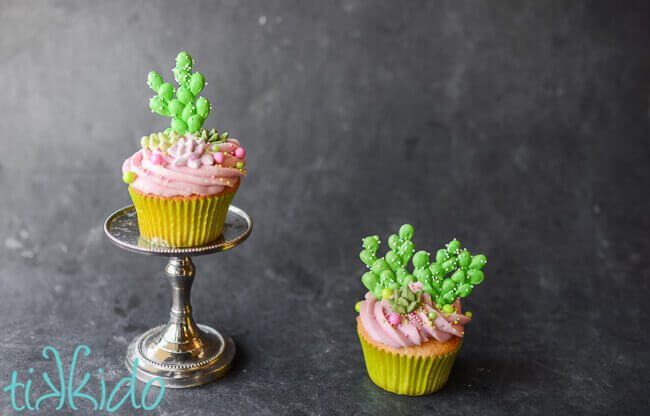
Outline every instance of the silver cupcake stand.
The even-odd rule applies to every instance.
[[[134,339],[128,347],[126,357],[126,366],[130,372],[137,358],[136,378],[146,382],[158,377],[164,380],[165,387],[182,388],[200,385],[213,381],[224,375],[232,364],[235,354],[235,344],[231,338],[206,325],[196,324],[193,318],[190,300],[190,291],[195,275],[195,268],[190,256],[204,255],[222,252],[240,244],[250,235],[252,228],[252,221],[248,214],[239,208],[231,205],[227,214],[222,236],[214,242],[202,246],[185,248],[174,248],[158,246],[145,241],[140,236],[135,208],[132,204],[111,214],[105,222],[104,230],[109,239],[120,248],[146,255],[168,256],[169,260],[165,269],[165,273],[171,287],[172,301],[168,323],[151,329]]]

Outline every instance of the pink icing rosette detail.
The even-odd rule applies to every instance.
[[[238,162],[246,163],[246,159],[240,159],[234,156],[235,151],[239,148],[239,142],[232,138],[214,147],[223,155],[223,162],[216,166],[214,157],[216,150],[201,140],[197,140],[193,135],[187,135],[166,151],[142,149],[124,161],[122,168],[123,174],[130,171],[136,173],[136,180],[130,184],[134,189],[146,194],[153,194],[164,197],[199,195],[204,196],[213,195],[238,185],[240,178],[245,175],[245,171],[236,167]]]
[[[433,339],[443,342],[447,341],[453,336],[462,338],[464,325],[472,320],[461,313],[460,301],[456,300],[453,305],[454,309],[457,313],[444,314],[441,310],[436,310],[429,294],[423,292],[421,306],[404,317],[398,325],[391,325],[390,318],[393,313],[386,298],[379,301],[368,291],[365,296],[365,300],[361,302],[359,313],[364,328],[370,337],[375,341],[394,348],[408,347],[421,344]],[[422,283],[417,282],[408,285],[414,293],[421,289]],[[428,317],[431,312],[435,312],[436,316],[433,322]]]

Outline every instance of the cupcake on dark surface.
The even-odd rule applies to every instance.
[[[475,286],[483,281],[483,273],[480,269],[487,263],[485,255],[472,255],[455,240],[436,252],[436,261],[430,263],[430,255],[425,251],[416,252],[412,241],[413,227],[405,223],[399,230],[399,235],[391,235],[388,240],[390,249],[382,259],[376,255],[380,243],[378,235],[363,238],[364,249],[359,256],[370,269],[361,278],[368,290],[364,300],[357,303],[357,328],[369,376],[375,384],[391,392],[407,395],[420,395],[432,393],[444,387],[462,343],[465,325],[471,321],[471,312],[461,313],[461,299],[468,296]],[[410,261],[414,265],[411,273],[406,269]]]

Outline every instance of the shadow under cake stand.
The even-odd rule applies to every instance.
[[[215,241],[202,246],[183,248],[172,248],[148,243],[140,235],[135,207],[130,205],[111,214],[107,219],[104,226],[105,233],[111,241],[119,247],[139,254],[165,256],[169,257],[165,272],[171,287],[172,303],[168,323],[151,329],[136,338],[128,347],[126,357],[126,366],[130,372],[137,358],[136,377],[145,383],[157,377],[164,379],[165,387],[180,388],[196,386],[210,382],[224,375],[230,367],[235,355],[235,344],[231,338],[206,325],[196,324],[193,318],[190,300],[190,291],[195,275],[195,269],[190,256],[205,255],[221,252],[241,244],[250,234],[252,229],[252,219],[241,209],[231,205],[228,211],[222,235]]]

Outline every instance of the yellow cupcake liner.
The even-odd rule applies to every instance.
[[[176,247],[186,247],[199,246],[215,240],[221,235],[228,209],[236,193],[236,189],[231,192],[212,197],[196,198],[166,198],[140,194],[129,187],[129,192],[135,205],[141,237],[151,243]]]
[[[414,356],[397,354],[378,348],[366,342],[364,338],[359,334],[369,377],[376,385],[388,391],[399,394],[413,396],[431,394],[441,389],[446,384],[462,342],[455,351],[439,356],[426,357],[418,355]]]

